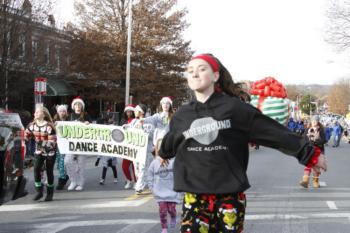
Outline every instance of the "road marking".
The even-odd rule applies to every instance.
[[[124,200],[129,201],[137,199],[139,196],[140,195],[135,194],[131,196],[124,199]]]
[[[83,204],[77,203],[76,205],[68,204],[61,204],[59,205],[55,203],[46,204],[46,203],[31,204],[11,205],[4,205],[0,206],[0,212],[5,212],[26,211],[30,211],[40,209],[40,210],[49,209],[63,209],[70,208],[81,209],[90,208],[88,209],[95,208],[110,208],[131,207],[135,207],[140,206],[144,204],[153,198],[153,196],[152,195],[148,195],[138,200],[124,201],[112,201],[99,203],[89,204]]]
[[[129,225],[116,232],[117,233],[134,233],[147,232],[152,228],[160,222],[156,222],[158,223],[148,224],[135,224]]]
[[[330,209],[337,210],[338,209],[334,201],[326,201],[327,204]]]
[[[326,182],[320,181],[319,183],[320,187],[326,187],[327,186]]]
[[[47,207],[48,206],[44,206],[37,204],[22,204],[20,205],[4,205],[0,206],[0,212],[5,212],[22,211],[28,211],[40,209],[46,209]]]
[[[35,224],[28,226],[28,230],[33,226],[34,230],[33,230],[28,233],[56,233],[64,230],[71,227],[101,226],[108,225],[128,225],[115,233],[133,233],[146,232],[157,224],[159,224],[159,219],[118,219],[116,220],[98,220],[76,221],[53,223],[45,223]],[[325,213],[307,214],[303,213],[298,215],[297,214],[289,215],[270,214],[258,215],[246,215],[245,219],[249,221],[262,220],[290,220],[295,219],[299,220],[308,219],[331,218],[348,218],[350,221],[350,213]]]
[[[151,224],[150,228],[159,223],[159,220],[151,219],[120,219],[116,220],[96,220],[82,221],[60,222],[58,223],[36,224],[32,227],[36,228],[28,233],[56,233],[64,230],[71,227],[80,227],[93,226],[116,225],[139,225],[142,227],[136,227],[140,230],[145,228],[145,224]],[[128,233],[132,233],[137,232],[135,231],[128,231]]]
[[[297,215],[295,214],[291,215],[285,214],[287,215],[277,214],[273,214],[253,215],[246,215],[245,218],[247,220],[252,220],[250,221],[259,220],[281,220],[300,219],[308,219],[327,218],[350,218],[350,213],[318,213],[314,214],[301,214]]]

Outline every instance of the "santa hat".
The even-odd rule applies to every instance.
[[[71,104],[71,108],[74,109],[74,105],[77,103],[80,103],[82,105],[82,109],[86,108],[85,107],[85,104],[83,100],[78,96],[79,97],[74,98]]]
[[[68,112],[67,108],[68,110],[68,106],[66,105],[58,105],[57,104],[56,109],[57,112],[62,111]]]
[[[169,96],[165,96],[167,97],[163,97],[160,101],[161,104],[166,103],[170,103],[170,105],[174,104],[172,102],[172,98]]]
[[[130,104],[126,106],[124,110],[124,112],[129,111],[134,111],[135,109],[135,105],[131,104]]]

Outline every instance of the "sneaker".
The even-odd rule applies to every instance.
[[[170,228],[175,228],[176,226],[176,218],[172,218],[170,221]]]
[[[72,181],[68,187],[68,191],[71,191],[75,189],[77,185],[74,183]]]
[[[101,179],[99,183],[100,185],[104,185],[104,181],[106,180],[102,179]]]
[[[118,179],[116,177],[113,182],[116,183],[118,182]]]
[[[135,194],[137,195],[141,195],[143,191],[144,190],[135,190]]]
[[[133,185],[131,181],[127,180],[126,185],[124,187],[125,189],[129,189],[132,188]]]
[[[82,191],[83,190],[83,186],[79,185],[74,189],[77,191]]]

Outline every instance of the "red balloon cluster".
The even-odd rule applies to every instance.
[[[266,97],[271,97],[286,98],[287,96],[287,92],[284,86],[274,78],[272,77],[267,77],[263,79],[255,82],[252,85],[250,92],[251,95],[256,95]]]

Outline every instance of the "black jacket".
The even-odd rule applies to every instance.
[[[306,165],[312,157],[314,149],[307,139],[292,132],[274,120],[260,113],[259,110],[248,104],[244,103],[237,98],[218,93],[214,93],[205,103],[194,101],[181,107],[174,115],[170,123],[170,130],[163,140],[160,153],[161,157],[166,158],[176,157],[174,165],[174,190],[179,191],[213,194],[226,193],[234,193],[246,190],[250,187],[246,173],[249,156],[249,150],[248,143],[253,141],[257,144],[277,149],[298,159],[300,163]]]

